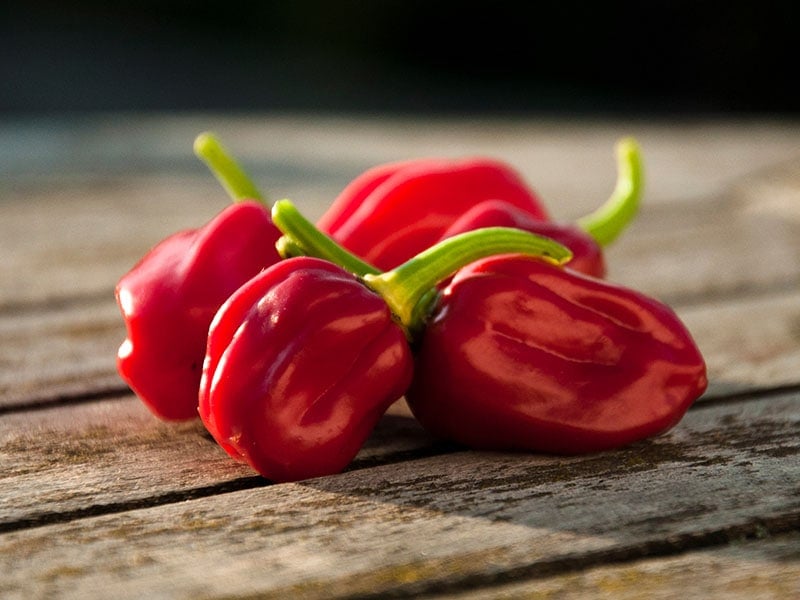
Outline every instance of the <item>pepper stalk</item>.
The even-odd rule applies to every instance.
[[[634,218],[638,211],[643,189],[643,166],[639,146],[634,138],[628,137],[618,141],[616,145],[617,169],[617,179],[615,187],[609,199],[596,210],[578,220],[578,225],[591,236],[601,246],[608,246],[618,237]]]
[[[278,243],[279,252],[287,248],[333,262],[362,279],[363,283],[384,299],[398,323],[411,341],[424,327],[425,322],[438,296],[436,286],[464,266],[481,258],[501,254],[523,254],[536,257],[558,265],[568,262],[573,255],[569,249],[549,238],[513,228],[493,227],[474,230],[443,240],[390,271],[382,273],[345,249],[303,217],[289,200],[280,200],[273,205],[272,222],[286,235]]]
[[[229,195],[233,201],[237,202],[250,199],[266,204],[266,200],[252,180],[214,134],[210,132],[205,132],[198,135],[195,139],[193,146],[196,156],[202,160]]]

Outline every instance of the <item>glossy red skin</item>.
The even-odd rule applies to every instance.
[[[211,326],[199,397],[200,416],[209,432],[232,457],[248,463],[263,476],[274,481],[291,481],[341,472],[351,461],[387,408],[403,395],[411,380],[413,360],[404,332],[395,324],[384,300],[338,266],[315,258],[299,257],[274,265],[243,286],[223,305]]]
[[[483,158],[458,160],[426,159],[384,165],[366,172],[347,186],[317,223],[318,227],[355,254],[382,270],[394,268],[434,244],[455,221],[477,203],[490,199],[500,199],[514,206],[534,219],[547,220],[547,214],[537,198],[518,174],[505,163]]]
[[[441,239],[485,227],[512,227],[548,237],[564,245],[572,251],[573,257],[566,266],[571,269],[594,277],[603,278],[606,274],[606,268],[602,250],[598,243],[587,233],[575,225],[541,220],[507,202],[499,200],[488,200],[479,203],[466,212],[446,230]]]
[[[351,181],[334,200],[326,211],[317,222],[317,227],[328,233],[336,231],[344,226],[347,221],[359,208],[361,204],[378,186],[401,170],[409,167],[418,168],[435,161],[433,159],[411,159],[411,160],[388,163],[372,167]]]
[[[185,420],[197,418],[198,392],[209,326],[217,310],[232,293],[264,268],[280,260],[274,244],[281,235],[272,222],[267,208],[255,202],[242,202],[230,206],[201,228],[180,232],[165,239],[141,259],[119,282],[116,288],[116,297],[127,327],[127,338],[118,351],[117,366],[119,374],[155,415],[166,420]]]
[[[614,448],[661,433],[675,425],[707,386],[705,362],[686,328],[668,307],[637,292],[528,258],[501,256],[478,261],[459,272],[442,297],[417,351],[414,380],[405,397],[421,424],[436,435],[474,448],[504,450],[529,450],[561,454],[577,454]]]

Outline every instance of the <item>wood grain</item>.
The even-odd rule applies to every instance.
[[[425,595],[419,598],[431,599],[444,597],[456,600],[476,600],[480,598],[520,598],[535,599],[571,597],[616,600],[630,600],[644,598],[651,600],[673,600],[680,591],[694,598],[724,598],[734,600],[783,600],[800,596],[800,562],[797,557],[800,546],[800,533],[772,537],[765,534],[756,541],[738,541],[729,545],[696,551],[689,551],[677,556],[638,560],[615,565],[590,568],[583,571],[512,584],[482,587],[470,592]]]
[[[492,583],[594,566],[601,556],[629,560],[723,543],[764,533],[786,533],[800,526],[798,442],[799,396],[794,394],[758,401],[719,403],[692,411],[679,426],[665,436],[619,451],[578,458],[552,458],[537,455],[461,452],[370,468],[306,482],[243,490],[200,499],[13,532],[0,536],[0,559],[4,576],[0,590],[9,593],[128,597],[146,594],[323,598],[355,594],[412,596],[426,592],[465,591],[477,581]]]
[[[138,399],[128,395],[118,399],[9,414],[0,418],[0,455],[3,467],[0,476],[0,532],[120,510],[142,505],[156,505],[227,492],[231,490],[263,486],[269,483],[247,466],[230,459],[216,444],[198,420],[180,423],[165,423],[153,417]],[[443,445],[434,441],[412,418],[404,403],[388,410],[349,468],[356,469],[441,452]]]

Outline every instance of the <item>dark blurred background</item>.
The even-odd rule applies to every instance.
[[[186,0],[144,0],[0,1],[0,115],[121,110],[214,110],[253,111],[276,110],[431,112],[487,111],[494,112],[726,114],[761,113],[798,114],[800,105],[796,94],[799,2],[626,1],[584,2],[573,0],[485,3],[351,0],[264,2],[240,0],[193,2]]]

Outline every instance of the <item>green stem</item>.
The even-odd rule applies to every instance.
[[[430,292],[438,284],[466,265],[481,258],[501,254],[523,254],[542,258],[557,264],[563,264],[572,258],[572,253],[564,246],[548,238],[513,228],[491,227],[471,231],[446,239],[429,248],[391,271],[380,274],[370,274],[363,276],[364,282],[383,297],[411,339],[422,328],[432,303],[437,297]]]
[[[242,168],[223,146],[216,136],[208,131],[198,135],[194,142],[194,152],[207,166],[234,202],[246,200],[256,200],[266,204],[264,197]]]
[[[441,241],[391,271],[383,273],[340,246],[337,242],[320,231],[298,211],[289,200],[279,200],[272,207],[272,222],[285,234],[277,243],[282,256],[306,255],[328,260],[361,278],[367,286],[382,296],[410,341],[421,330],[433,304],[438,296],[435,286],[461,268],[474,261],[488,256],[513,253],[539,257],[557,264],[567,263],[572,257],[570,250],[551,239],[514,228],[496,227],[474,230]]]
[[[289,200],[278,200],[272,208],[272,221],[285,235],[277,242],[278,249],[282,256],[286,257],[291,256],[306,255],[324,259],[339,265],[346,270],[358,276],[380,273],[379,270],[348,251],[328,236],[323,233],[304,217]]]
[[[639,146],[634,138],[624,138],[616,144],[617,166],[617,180],[616,185],[609,199],[598,209],[578,220],[578,225],[590,235],[602,246],[607,246],[617,238],[637,214],[643,187],[643,168]]]

